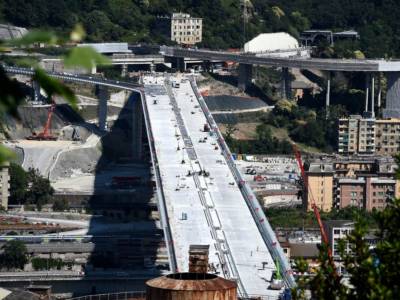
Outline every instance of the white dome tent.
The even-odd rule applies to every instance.
[[[272,52],[280,50],[295,50],[299,48],[299,43],[294,37],[287,33],[283,32],[279,32],[277,33],[264,33],[260,34],[251,40],[247,42],[244,46],[244,51],[253,53],[266,52]]]

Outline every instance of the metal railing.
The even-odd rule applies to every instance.
[[[237,168],[233,160],[231,153],[208,108],[203,98],[198,91],[194,78],[191,78],[190,82],[197,98],[211,128],[217,135],[219,144],[230,169],[251,212],[259,230],[273,258],[278,261],[283,271],[286,284],[289,287],[294,287],[296,284],[290,266],[273,230],[272,229],[255,195]]]
[[[103,294],[89,295],[71,298],[68,300],[126,300],[141,299],[145,299],[146,295],[146,291],[126,291],[128,292],[111,293]]]

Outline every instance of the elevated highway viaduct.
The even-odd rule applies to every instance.
[[[182,77],[147,76],[142,79],[143,85],[100,79],[95,77],[49,73],[53,77],[67,81],[83,82],[104,87],[113,87],[139,93],[141,99],[135,103],[138,123],[144,123],[148,138],[154,176],[156,183],[157,206],[160,213],[160,219],[168,254],[171,272],[188,270],[188,249],[191,244],[206,244],[210,246],[210,262],[218,275],[237,280],[239,287],[239,293],[243,297],[268,295],[272,299],[278,299],[279,291],[269,289],[272,276],[279,264],[286,287],[293,287],[295,283],[289,263],[254,194],[236,167],[231,154],[219,130],[197,88],[193,78]],[[33,76],[35,71],[20,68],[6,67],[7,73]],[[171,89],[171,83],[176,80],[182,80],[181,88]],[[209,133],[203,129],[205,123]]]
[[[170,57],[174,57],[178,59],[189,58],[209,60],[233,61],[239,63],[239,87],[244,89],[251,83],[252,69],[252,65],[264,65],[282,68],[283,73],[282,80],[282,96],[286,98],[290,98],[291,83],[288,69],[292,68],[328,71],[328,73],[337,71],[346,72],[360,72],[365,73],[366,80],[365,91],[365,111],[371,111],[371,115],[374,116],[375,104],[375,98],[377,98],[377,106],[381,107],[381,90],[379,86],[376,96],[375,89],[375,78],[376,74],[384,73],[387,77],[386,107],[383,111],[383,117],[388,118],[393,117],[400,118],[400,61],[396,60],[372,59],[327,59],[296,57],[278,57],[270,55],[267,53],[258,54],[242,53],[239,52],[235,53],[220,51],[213,51],[202,49],[187,49],[175,47],[162,46],[160,49],[161,54]],[[330,102],[330,75],[327,80],[326,91],[326,105],[329,106]]]

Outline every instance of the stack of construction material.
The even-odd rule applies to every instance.
[[[190,245],[189,250],[189,272],[192,273],[207,273],[208,271],[208,263],[209,249],[209,245]]]

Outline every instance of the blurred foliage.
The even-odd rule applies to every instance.
[[[28,57],[13,59],[3,55],[0,58],[3,64],[10,63],[25,67],[29,67],[34,71],[34,75],[32,79],[36,81],[45,92],[50,103],[55,95],[60,96],[67,100],[72,107],[76,110],[76,98],[72,90],[67,86],[58,80],[50,76],[43,70],[38,65],[36,60]],[[85,32],[81,24],[76,24],[69,36],[71,40],[63,36],[59,37],[52,32],[39,30],[33,30],[22,37],[5,42],[0,42],[0,47],[1,51],[5,51],[10,47],[21,49],[29,52],[35,46],[39,44],[44,44],[48,46],[62,45],[67,42],[80,42],[85,36]],[[2,120],[6,114],[18,119],[18,106],[22,104],[29,95],[25,92],[20,83],[8,76],[2,66],[0,66],[0,80],[1,84],[0,95],[0,116],[1,128],[3,123]],[[108,64],[109,60],[97,52],[93,48],[81,47],[75,47],[67,53],[64,58],[66,67],[79,67],[91,70],[93,64]],[[0,147],[0,164],[13,158],[13,153],[1,144]],[[23,9],[22,3],[21,9]]]
[[[73,92],[70,88],[65,85],[61,83],[56,79],[48,75],[46,72],[39,68],[36,68],[34,73],[33,80],[37,81],[42,89],[47,93],[48,99],[52,99],[53,96],[56,95],[60,96],[67,100],[72,107],[76,109],[76,98]]]
[[[57,38],[55,34],[51,32],[47,31],[32,30],[20,38],[11,40],[9,43],[10,46],[17,47],[26,47],[31,46],[35,44],[39,44],[54,45],[57,43]]]
[[[82,67],[91,72],[92,67],[98,65],[106,65],[111,63],[109,59],[95,51],[93,47],[73,47],[64,59],[64,63],[67,68],[74,67]]]
[[[349,299],[353,300],[376,299],[400,299],[400,293],[400,214],[400,199],[388,199],[387,207],[382,211],[377,211],[373,215],[377,228],[374,233],[378,239],[377,244],[371,247],[365,238],[371,229],[371,223],[361,215],[357,216],[354,230],[343,240],[339,244],[339,252],[343,268],[347,271],[346,278],[342,275],[337,275],[329,263],[326,246],[321,246],[319,258],[321,266],[314,277],[301,277],[296,288],[292,292],[293,299],[308,299],[305,291],[310,291],[313,299]],[[303,261],[299,261],[296,268],[301,272],[306,272],[307,266]],[[346,244],[350,245],[351,252],[346,251]]]

